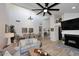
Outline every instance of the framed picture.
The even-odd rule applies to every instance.
[[[27,33],[27,28],[22,28],[22,33]]]
[[[51,28],[51,31],[54,31],[54,28]]]
[[[29,33],[33,33],[33,28],[29,28]]]

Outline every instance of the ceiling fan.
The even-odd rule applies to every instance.
[[[61,9],[53,9],[55,8],[51,9],[51,7],[53,7],[61,3],[55,3],[49,6],[49,3],[45,3],[45,6],[43,6],[39,3],[35,3],[43,9],[33,9],[31,10],[36,11],[40,10],[40,12],[36,14],[38,15],[43,12],[43,15],[44,17],[47,12],[49,15],[53,15],[49,12],[52,11],[59,11]]]

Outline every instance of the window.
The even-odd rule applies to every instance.
[[[33,28],[29,28],[29,33],[33,33]]]
[[[22,33],[27,33],[27,28],[22,28]]]

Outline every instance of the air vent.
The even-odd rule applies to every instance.
[[[20,20],[16,20],[16,22],[20,22]]]

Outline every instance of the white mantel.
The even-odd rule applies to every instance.
[[[5,37],[8,38],[8,45],[11,44],[11,39],[9,38],[14,37],[14,33],[5,33]]]
[[[64,39],[64,34],[68,34],[75,35],[79,35],[79,30],[62,30],[62,36]]]
[[[62,30],[62,34],[68,34],[79,35],[79,30]]]

